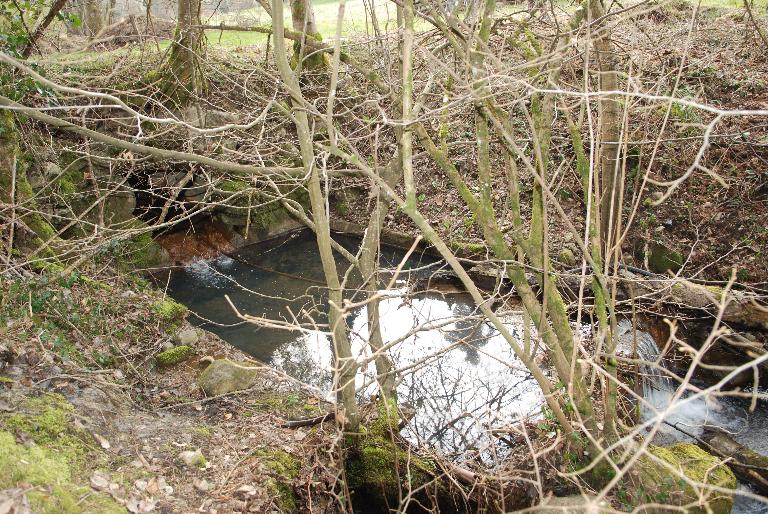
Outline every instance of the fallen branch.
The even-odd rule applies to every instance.
[[[335,420],[335,412],[331,412],[324,415],[315,417],[296,420],[290,420],[281,425],[282,428],[296,428],[303,427],[312,426]]]
[[[719,306],[724,299],[725,307],[722,316],[723,321],[761,329],[768,329],[768,309],[759,303],[761,297],[749,292],[723,288],[718,286],[697,284],[681,278],[670,278],[659,275],[648,277],[643,277],[626,270],[621,270],[618,275],[624,285],[631,283],[637,296],[656,296],[661,302],[676,304],[683,308],[706,311],[711,314],[717,313]]]

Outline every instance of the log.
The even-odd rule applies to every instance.
[[[712,315],[717,314],[720,305],[724,298],[726,305],[722,315],[723,321],[764,330],[768,329],[768,306],[761,304],[763,298],[755,294],[745,291],[731,289],[727,291],[719,286],[698,284],[681,278],[672,278],[659,275],[642,276],[622,268],[618,274],[624,288],[632,286],[634,290],[634,296],[650,296],[664,303],[673,304],[683,308],[704,311]]]
[[[705,450],[709,451],[724,459],[726,463],[741,480],[748,482],[754,486],[763,494],[768,493],[768,458],[740,444],[723,431],[712,427],[706,427],[699,441],[707,444]]]

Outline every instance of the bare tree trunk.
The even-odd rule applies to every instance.
[[[600,96],[599,106],[600,158],[600,176],[601,190],[600,194],[601,240],[603,248],[607,250],[616,243],[615,236],[621,214],[619,172],[619,143],[621,124],[621,107],[616,95]],[[598,23],[595,28],[598,32],[595,45],[599,70],[599,87],[601,91],[618,91],[618,79],[615,52],[610,39],[610,33],[603,23]],[[589,0],[589,16],[593,21],[601,18],[606,14],[601,0]],[[603,255],[608,256],[611,252],[605,251]]]
[[[30,37],[28,42],[21,53],[21,57],[25,59],[29,57],[37,42],[54,19],[63,8],[67,2],[67,0],[55,0],[52,4],[46,16],[37,24]]]
[[[93,38],[104,28],[105,24],[106,10],[104,0],[85,0],[83,8],[83,16],[82,23],[86,36]]]
[[[396,377],[393,363],[384,347],[384,343],[381,330],[378,294],[378,264],[381,229],[386,215],[389,209],[389,200],[381,193],[378,185],[373,184],[373,192],[376,196],[376,204],[366,230],[361,246],[360,267],[364,282],[364,287],[368,295],[367,313],[369,344],[375,356],[375,363],[377,374],[377,379],[382,397],[386,400],[396,400]]]
[[[202,66],[205,53],[205,37],[201,21],[201,0],[178,0],[178,14],[177,25],[174,39],[172,43],[168,59],[161,71],[164,81],[162,92],[168,99],[178,107],[184,107],[188,105],[193,97],[203,95],[207,90],[207,82]]]
[[[337,381],[337,395],[339,412],[336,417],[350,433],[359,429],[359,417],[356,398],[355,379],[357,367],[353,358],[343,308],[343,296],[332,248],[326,198],[321,187],[320,175],[315,162],[311,131],[297,76],[291,68],[288,61],[284,35],[283,8],[282,0],[272,0],[273,24],[276,63],[282,80],[290,95],[303,164],[309,177],[309,194],[316,236],[328,291],[329,304],[328,309],[329,324],[332,336]]]

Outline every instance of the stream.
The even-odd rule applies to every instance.
[[[750,414],[748,401],[730,396],[720,396],[716,398],[696,397],[693,391],[685,391],[680,399],[674,402],[674,407],[664,417],[665,423],[661,424],[654,438],[654,443],[666,445],[678,442],[696,442],[694,438],[702,435],[705,426],[717,427],[726,431],[740,444],[763,455],[768,455],[768,409],[763,401],[758,401],[757,408]],[[651,423],[658,419],[658,415],[672,405],[678,383],[661,369],[671,369],[679,376],[684,376],[685,369],[678,369],[664,359],[656,341],[649,333],[638,330],[633,332],[630,320],[622,320],[619,326],[619,340],[617,352],[631,355],[632,346],[636,344],[637,357],[649,364],[640,367],[642,394],[645,402],[640,409],[640,421]],[[763,513],[768,512],[767,504],[738,494],[734,499],[732,514]],[[747,484],[740,483],[739,490],[758,493]],[[704,388],[709,385],[693,378],[693,386]],[[680,431],[673,426],[681,427]]]
[[[488,430],[528,416],[538,416],[543,402],[540,389],[500,334],[488,323],[482,320],[469,294],[455,289],[433,286],[415,294],[409,290],[417,282],[433,276],[443,264],[431,256],[416,253],[407,260],[391,289],[381,292],[380,312],[383,340],[404,339],[389,351],[397,369],[408,369],[398,387],[399,401],[415,407],[415,415],[402,434],[415,444],[439,449],[445,455],[458,460],[469,456],[468,450],[488,447]],[[216,334],[248,354],[322,391],[332,400],[332,355],[330,337],[319,330],[312,330],[313,325],[325,323],[326,297],[322,284],[323,274],[313,233],[304,231],[241,249],[233,258],[224,255],[173,269],[167,281],[167,292],[198,316],[198,325]],[[348,319],[352,335],[353,352],[358,361],[367,357],[367,314],[364,307],[354,309]],[[241,323],[225,299],[225,293],[241,312],[265,318],[300,322],[309,329],[299,332]],[[388,281],[406,253],[396,248],[382,247],[382,282]],[[375,365],[370,362],[358,376],[357,386],[362,397],[374,393]],[[362,282],[359,274],[349,273],[347,298],[354,303],[365,299],[363,292],[354,290]],[[511,332],[523,341],[522,317],[515,314],[502,319]],[[359,240],[337,235],[333,238],[353,253],[357,251]],[[414,328],[427,322],[438,326],[409,335]],[[347,261],[337,255],[340,273],[348,267]]]
[[[402,432],[405,437],[418,446],[434,448],[456,461],[477,457],[490,462],[499,458],[505,447],[490,432],[525,418],[540,418],[543,398],[535,381],[499,333],[480,316],[469,294],[437,283],[415,293],[414,284],[422,284],[442,268],[442,263],[433,257],[416,252],[406,261],[397,277],[392,274],[404,257],[404,250],[382,246],[380,283],[394,282],[392,288],[382,291],[380,306],[382,331],[385,342],[403,338],[389,351],[397,368],[408,370],[398,387],[399,401],[415,407],[415,416]],[[325,323],[327,300],[323,284],[323,273],[313,232],[303,231],[243,248],[230,257],[224,255],[174,268],[160,283],[174,299],[186,305],[197,318],[197,325],[209,330],[250,355],[320,390],[329,399],[333,399],[330,338],[316,326]],[[722,397],[715,400],[694,399],[673,410],[665,419],[697,437],[705,424],[725,428],[740,443],[760,453],[768,455],[768,409],[761,405],[750,415],[747,401]],[[677,385],[656,367],[646,365],[641,371],[642,394],[648,404],[641,406],[641,421],[649,421],[669,405]],[[663,367],[670,365],[662,358],[656,341],[647,332],[633,331],[629,321],[621,321],[619,348],[630,353],[636,338],[638,357]],[[367,310],[358,306],[349,315],[354,356],[359,360],[367,358]],[[225,295],[240,312],[263,318],[302,324],[301,332],[244,322],[235,315]],[[361,398],[375,393],[375,367],[371,361],[358,373],[357,386]],[[689,436],[664,423],[653,441],[662,444],[693,440]],[[733,513],[768,512],[764,504],[737,495]],[[360,303],[366,296],[358,289],[361,277],[353,271],[347,274],[347,300]],[[522,344],[524,327],[521,313],[512,313],[501,320]],[[334,234],[338,243],[355,254],[360,240]],[[336,255],[340,273],[348,269],[348,262]],[[413,329],[427,322],[434,326],[412,334]]]

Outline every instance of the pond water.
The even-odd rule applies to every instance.
[[[440,269],[442,263],[429,256],[416,253],[409,259],[380,303],[382,332],[385,342],[403,338],[390,352],[397,369],[407,369],[398,388],[399,401],[415,406],[415,417],[402,433],[415,443],[437,448],[449,456],[468,456],[467,450],[488,446],[488,430],[527,416],[538,416],[542,402],[541,391],[504,339],[493,327],[481,320],[470,296],[455,289],[429,286],[417,294],[407,294],[417,282],[422,285]],[[304,230],[279,239],[244,248],[235,255],[199,261],[172,270],[167,281],[168,293],[198,316],[199,324],[247,353],[332,396],[331,353],[330,337],[321,330],[312,329],[326,322],[326,296],[323,286],[323,274],[314,235]],[[367,358],[367,317],[365,307],[351,310],[348,318],[355,356],[360,360]],[[293,331],[241,322],[224,295],[243,313],[270,319],[301,323],[305,330]],[[384,247],[381,252],[382,282],[388,281],[405,254],[401,249]],[[358,389],[363,396],[374,392],[375,366],[370,362],[358,377]],[[365,295],[355,289],[362,281],[355,272],[348,274],[348,298],[354,302],[363,300]],[[514,314],[503,319],[510,331],[522,340],[522,317]],[[358,240],[336,235],[335,239],[353,253],[357,251]],[[408,335],[418,326],[429,322],[440,326]],[[347,269],[348,263],[340,256],[336,256],[340,272]]]
[[[409,258],[395,278],[392,273],[406,254],[400,249],[384,247],[381,254],[382,284],[394,278],[392,289],[381,291],[381,324],[385,342],[403,339],[389,351],[397,368],[405,371],[398,387],[399,402],[415,406],[415,417],[402,433],[416,445],[432,447],[457,460],[479,457],[487,461],[504,452],[505,445],[490,435],[491,431],[526,417],[540,418],[543,399],[539,387],[500,334],[481,317],[469,295],[433,279],[443,264],[432,256],[416,253]],[[315,387],[332,400],[332,356],[330,338],[322,329],[327,305],[322,269],[313,233],[305,231],[241,249],[235,255],[197,261],[172,270],[167,277],[167,292],[197,316],[198,324],[259,360]],[[738,442],[760,453],[768,454],[768,410],[761,404],[756,412],[749,414],[746,402],[733,398],[701,399],[685,402],[667,414],[666,421],[697,437],[705,424],[727,429]],[[647,366],[642,372],[642,393],[648,404],[641,409],[641,421],[648,421],[669,405],[677,385],[657,370]],[[633,332],[628,321],[620,324],[620,346],[631,349],[636,333],[638,355],[645,360],[666,365],[652,336],[642,331]],[[367,319],[365,306],[350,311],[347,321],[351,329],[354,356],[360,361],[367,359]],[[225,295],[241,313],[302,326],[302,330],[289,330],[241,321],[235,314]],[[361,398],[375,392],[373,363],[366,364],[356,381]],[[661,426],[656,442],[664,444],[692,438],[667,424]],[[347,273],[347,299],[358,303],[366,297],[358,289],[361,279],[354,271]],[[764,504],[738,496],[733,513],[768,512]],[[523,337],[522,315],[514,312],[502,318],[506,326],[521,342]],[[336,241],[353,253],[357,252],[358,239],[335,235]],[[347,270],[349,264],[337,254],[339,271]],[[438,326],[411,333],[426,322]]]

